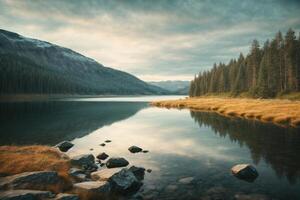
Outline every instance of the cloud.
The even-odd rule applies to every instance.
[[[300,6],[297,1],[284,1],[279,0],[259,1],[242,1],[234,0],[230,1],[160,0],[147,1],[137,0],[116,0],[108,1],[102,0],[98,1],[94,0],[81,1],[77,0],[69,0],[61,1],[57,0],[47,1],[37,0],[33,1],[29,0],[0,0],[0,24],[1,28],[17,32],[24,35],[45,40],[70,48],[94,59],[105,65],[132,73],[147,80],[170,79],[189,79],[202,70],[209,69],[216,62],[228,62],[230,58],[238,57],[239,52],[247,53],[251,42],[255,38],[262,42],[266,39],[272,37],[279,30],[285,31],[290,27],[300,31],[300,18],[298,13]]]

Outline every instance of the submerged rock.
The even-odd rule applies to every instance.
[[[259,194],[247,194],[249,195],[243,194],[237,194],[234,196],[234,200],[270,200],[270,198],[265,195]]]
[[[58,176],[57,172],[53,171],[38,171],[34,172],[26,172],[14,175],[1,178],[0,179],[0,189],[8,189],[6,188],[15,189],[24,189],[43,190],[47,189],[51,186],[56,185],[62,183],[62,179]]]
[[[112,141],[110,140],[105,140],[105,143],[110,143]]]
[[[106,144],[105,143],[101,143],[100,146],[105,146]]]
[[[122,168],[115,168],[109,169],[105,168],[107,169],[102,169],[98,171],[91,173],[91,176],[92,180],[97,181],[97,180],[100,181],[106,181],[110,179],[108,178],[110,178],[116,173],[122,170],[120,169]]]
[[[142,148],[135,146],[131,146],[131,148],[130,146],[128,150],[132,153],[137,153],[142,151]]]
[[[95,157],[98,158],[100,160],[104,160],[108,158],[110,156],[108,155],[104,152],[103,152],[99,154]]]
[[[78,195],[74,194],[71,194],[61,193],[57,195],[56,196],[54,200],[80,200]]]
[[[135,176],[138,180],[143,180],[144,178],[145,172],[145,168],[132,166],[129,168],[129,172],[130,170]]]
[[[83,155],[79,155],[72,158],[71,159],[70,161],[72,165],[77,166],[83,168],[92,167],[96,167],[95,164],[95,156],[94,158],[93,154],[85,154]]]
[[[52,193],[48,191],[30,190],[7,190],[9,191],[4,191],[0,193],[0,199],[3,200],[32,200],[45,199],[53,197]]]
[[[257,171],[254,166],[253,166],[249,164],[239,164],[232,167],[231,171],[233,175],[240,179],[245,180],[249,182],[253,182],[258,176],[259,175]]]
[[[179,179],[179,181],[178,182],[182,184],[190,184],[194,181],[194,177],[187,177]]]
[[[110,193],[111,189],[110,183],[106,181],[89,181],[85,182],[77,183],[73,185],[74,191],[76,193],[80,195],[84,195],[80,198],[92,197],[93,200],[94,199],[104,197],[108,195]]]
[[[67,152],[68,150],[74,146],[74,144],[71,144],[73,143],[66,141],[64,141],[56,145],[57,148],[59,148],[59,150],[63,152]]]
[[[123,167],[127,166],[129,163],[126,159],[118,157],[113,157],[115,158],[110,158],[106,163],[107,168],[110,168]]]
[[[133,172],[128,169],[122,169],[121,171],[113,175],[109,180],[109,183],[110,181],[112,187],[112,191],[118,193],[125,194],[137,191],[142,186],[142,182],[137,179]]]

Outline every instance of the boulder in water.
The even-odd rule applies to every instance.
[[[57,148],[59,148],[59,150],[63,152],[67,152],[68,150],[74,146],[75,145],[68,141],[64,141],[56,145]]]
[[[134,174],[128,169],[122,169],[121,171],[113,175],[109,180],[109,183],[110,181],[112,187],[112,191],[117,193],[126,194],[137,191],[142,186],[142,182],[138,180]]]
[[[85,155],[80,155],[73,157],[72,157],[70,161],[72,165],[77,166],[82,168],[95,167],[96,167],[95,164],[95,156],[94,158],[93,154],[83,154]]]
[[[142,151],[142,148],[136,146],[132,146],[127,149],[132,153],[137,153]]]
[[[257,171],[254,166],[253,166],[249,164],[238,164],[231,168],[231,171],[233,175],[240,179],[245,180],[249,182],[253,182],[258,176],[259,175]]]
[[[110,158],[106,163],[107,168],[110,168],[123,167],[127,166],[129,163],[126,159],[118,157],[112,157],[114,158]]]

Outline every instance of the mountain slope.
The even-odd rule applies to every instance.
[[[148,84],[132,75],[121,71],[106,67],[92,59],[84,56],[67,48],[62,47],[43,41],[24,37],[15,33],[0,29],[0,94],[36,93],[49,94],[166,94],[167,91],[155,86]]]
[[[189,87],[190,83],[190,81],[173,81],[167,80],[169,81],[159,81],[155,82],[153,81],[148,83],[159,87],[169,91],[175,94],[188,94]]]

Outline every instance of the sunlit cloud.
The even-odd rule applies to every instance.
[[[198,1],[194,0],[186,1],[173,0],[149,1],[120,1],[116,0],[108,1],[97,0],[79,1],[62,1],[0,0],[0,28],[16,32],[26,36],[48,41],[74,50],[96,60],[104,65],[129,72],[145,80],[174,80],[178,79],[189,80],[199,71],[209,69],[216,62],[228,62],[230,58],[237,57],[240,52],[247,53],[251,42],[255,37],[261,42],[271,37],[279,30],[284,32],[290,27],[300,31],[299,3],[295,1],[272,0],[267,2],[255,1],[245,1],[241,2],[237,0],[227,1]]]

